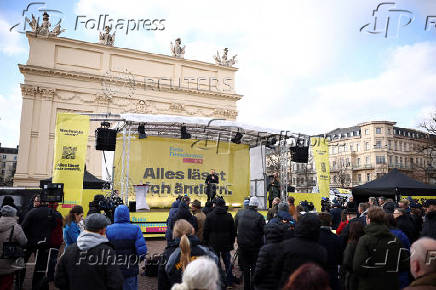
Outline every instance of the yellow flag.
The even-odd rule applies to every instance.
[[[57,116],[55,136],[54,161],[53,168],[53,174],[52,183],[64,183],[64,203],[61,208],[70,208],[77,204],[81,204],[83,187],[83,180],[89,130],[89,116],[69,113],[59,113]]]
[[[328,141],[324,138],[319,137],[311,138],[311,143],[312,149],[315,165],[317,177],[317,182],[320,194],[325,197],[329,197],[330,187],[330,177],[329,160]]]

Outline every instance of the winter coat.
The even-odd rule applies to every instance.
[[[422,229],[421,236],[425,236],[430,237],[434,239],[436,239],[436,211],[433,211],[426,214],[424,223],[423,224]]]
[[[407,214],[399,216],[396,220],[397,222],[397,227],[406,235],[411,243],[412,243],[416,240],[417,236],[417,231],[416,231],[414,223],[410,215]]]
[[[268,190],[269,194],[268,196],[268,200],[271,201],[276,197],[280,197],[280,183],[278,180],[274,179],[275,180],[268,185]]]
[[[264,217],[253,208],[248,208],[237,213],[235,217],[235,225],[237,232],[237,236],[238,246],[242,248],[248,248],[252,250],[259,249],[263,244],[263,240],[265,221]]]
[[[320,222],[319,217],[315,214],[307,213],[300,218],[299,222],[297,222],[294,235],[296,237],[283,241],[280,246],[281,252],[274,266],[274,272],[278,275],[279,281],[279,286],[282,287],[289,278],[292,273],[302,265],[306,263],[315,263],[326,269],[327,263],[327,252],[325,248],[318,243],[320,232]]]
[[[275,273],[273,269],[274,262],[281,253],[281,249],[280,244],[283,240],[284,234],[284,229],[279,224],[273,223],[268,223],[265,227],[266,244],[260,249],[257,260],[254,275],[254,279],[255,289],[258,290],[277,289],[278,285],[278,281]]]
[[[343,230],[348,224],[348,220],[346,221],[344,221],[340,222],[340,223],[336,230],[336,234],[339,235],[340,235]]]
[[[0,219],[0,258],[3,254],[3,242],[14,242],[18,243],[22,248],[27,244],[27,239],[21,227],[17,222],[17,217],[10,217],[2,216]],[[0,259],[0,275],[5,275],[13,273],[16,270],[11,267],[15,259]],[[12,229],[13,227],[13,231],[12,240],[9,240]]]
[[[320,231],[319,244],[323,246],[327,251],[327,267],[326,269],[329,275],[330,279],[330,287],[334,290],[339,290],[338,271],[338,265],[340,265],[342,261],[342,257],[341,242],[338,236],[337,236],[332,232],[330,227],[321,227]]]
[[[106,235],[111,244],[113,245],[117,255],[118,256],[128,257],[128,260],[132,262],[128,265],[121,265],[120,268],[124,277],[126,278],[138,275],[139,271],[138,263],[140,259],[144,258],[147,252],[147,246],[141,230],[139,226],[131,224],[130,221],[129,211],[128,207],[124,205],[120,205],[115,209],[114,224],[107,226]]]
[[[211,206],[206,206],[204,207],[203,207],[202,211],[206,216],[214,210],[215,209]]]
[[[158,289],[169,289],[176,283],[181,283],[182,277],[182,267],[180,262],[181,252],[180,248],[178,246],[180,242],[180,238],[176,238],[171,244],[171,247],[164,253],[167,263],[159,266],[161,270],[158,279]],[[192,235],[188,237],[190,243],[191,253],[191,259],[193,260],[201,256],[207,256],[213,260],[218,266],[218,259],[216,255],[211,251],[207,247],[201,246],[198,237]]]
[[[330,209],[330,213],[332,216],[332,229],[336,230],[341,222],[341,219],[342,209],[338,207],[333,207],[335,208]]]
[[[284,232],[283,240],[291,239],[294,235],[293,227],[294,229],[295,222],[293,218],[289,213],[288,211],[279,211],[276,216],[267,223],[270,224],[277,224],[281,226]],[[282,221],[287,221],[285,222]]]
[[[66,225],[63,230],[63,235],[66,246],[67,247],[72,244],[77,242],[77,239],[80,234],[80,229],[78,225],[75,221],[70,222],[72,223]]]
[[[38,244],[38,247],[48,247],[49,242],[52,230],[56,228],[57,224],[57,216],[56,212],[52,209],[47,207],[42,206],[40,207],[31,209],[26,215],[24,219],[22,224],[22,228],[28,240],[27,246],[32,249],[37,247]],[[42,241],[46,241],[44,243],[37,243]]]
[[[353,271],[358,275],[359,283],[359,290],[390,290],[399,289],[399,278],[396,269],[403,271],[409,267],[408,259],[405,256],[405,252],[400,250],[402,246],[398,238],[391,233],[386,225],[372,223],[365,227],[365,234],[359,239],[354,256],[353,263]]]
[[[57,265],[55,275],[55,286],[61,290],[92,290],[96,289],[103,290],[121,290],[123,287],[123,277],[119,266],[112,261],[116,261],[116,254],[110,243],[108,242],[107,238],[96,233],[84,231],[79,236],[76,243],[66,248]]]
[[[206,214],[199,209],[194,212],[193,213],[195,217],[197,220],[198,227],[198,231],[196,233],[197,236],[200,240],[200,242],[203,242],[204,238],[203,237],[204,230],[204,226],[206,219]]]
[[[407,249],[408,252],[410,249],[410,245],[411,245],[408,238],[400,229],[397,229],[393,228],[395,229],[390,229],[390,232],[396,236],[400,241],[402,245],[403,248]],[[399,277],[400,288],[402,289],[410,284],[409,277],[409,272],[408,270],[406,271],[402,271],[398,273]]]
[[[413,282],[411,283],[409,287],[403,289],[406,290],[436,290],[436,273],[430,273],[428,274],[418,278]]]
[[[173,220],[172,218],[171,231],[174,227],[174,225],[176,221],[180,219],[184,219],[187,220],[194,228],[196,233],[198,230],[198,225],[197,220],[192,214],[187,204],[183,202],[181,202],[177,211]]]
[[[172,235],[172,225],[178,210],[178,208],[180,204],[180,200],[175,200],[177,201],[173,202],[171,207],[169,211],[169,216],[168,216],[166,224],[167,224],[167,228],[165,234],[165,235],[167,242],[168,243],[173,240]]]
[[[231,214],[227,212],[227,208],[225,207],[217,206],[215,210],[208,215],[205,222],[204,231],[204,243],[212,248],[217,252],[225,252],[233,250],[236,234],[235,230],[235,226],[233,218]]]
[[[358,288],[358,278],[357,274],[354,273],[353,268],[353,260],[355,251],[357,244],[357,242],[351,241],[347,243],[347,244],[343,254],[343,258],[341,270],[342,275],[344,282],[344,289],[347,290],[357,290]]]

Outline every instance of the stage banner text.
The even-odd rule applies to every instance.
[[[77,204],[81,204],[82,199],[83,183],[84,169],[86,156],[90,122],[89,117],[77,114],[65,113],[58,113],[56,123],[53,174],[52,183],[64,183],[64,203],[61,208],[69,208]]]
[[[310,139],[314,161],[316,170],[317,178],[317,183],[320,193],[325,197],[329,197],[330,187],[330,178],[329,159],[329,155],[328,142],[325,138],[315,137]]]
[[[219,178],[219,183],[217,187],[217,196],[223,196],[228,203],[242,203],[244,198],[249,194],[249,174],[250,164],[249,149],[248,145],[220,142],[189,139],[185,140],[150,136],[144,139],[138,139],[137,134],[131,140],[130,146],[124,146],[131,149],[125,157],[128,161],[124,169],[125,177],[128,170],[129,188],[129,201],[135,201],[134,185],[148,184],[150,185],[146,198],[147,204],[152,208],[161,208],[170,207],[178,195],[189,195],[191,200],[198,199],[204,203],[207,199],[205,181],[210,169],[214,169]],[[120,191],[122,176],[123,137],[120,133],[117,138],[116,150],[114,159],[115,173],[115,188]]]

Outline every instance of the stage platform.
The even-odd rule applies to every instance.
[[[144,237],[164,237],[167,228],[166,223],[169,213],[169,209],[151,209],[150,211],[144,212],[130,212],[130,219],[132,223],[138,225],[141,229],[143,233]],[[234,217],[240,208],[232,208],[228,210]],[[259,210],[259,212],[266,218],[267,210]]]

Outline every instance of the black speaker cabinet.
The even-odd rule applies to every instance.
[[[136,212],[136,201],[130,201],[129,204],[129,212]]]
[[[105,128],[97,128],[95,132],[96,142],[96,150],[107,151],[115,151],[117,130]]]

